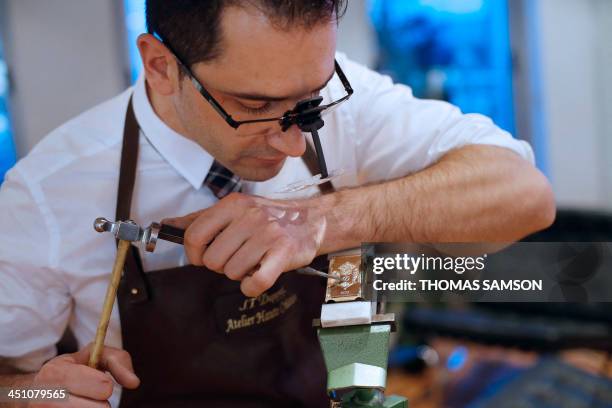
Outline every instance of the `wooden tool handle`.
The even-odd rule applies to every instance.
[[[125,263],[126,256],[131,244],[131,241],[120,240],[118,246],[117,254],[113,268],[110,282],[107,290],[99,323],[97,329],[94,344],[90,356],[88,366],[93,368],[97,368],[104,346],[104,342],[114,303],[123,268]]]

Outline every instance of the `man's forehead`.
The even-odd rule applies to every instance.
[[[284,30],[273,24],[262,13],[230,6],[224,13],[221,23],[221,52],[217,58],[194,69],[203,73],[202,80],[227,93],[240,93],[244,96],[266,96],[278,99],[301,95],[305,92],[315,91],[325,85],[333,75],[336,38],[336,30],[335,23],[317,25],[308,29],[298,26]]]
[[[293,99],[299,97],[303,97],[305,93],[312,92],[316,92],[324,88],[327,84],[334,76],[335,70],[333,70],[328,77],[317,85],[310,86],[306,84],[296,91],[290,91],[286,93],[274,93],[275,90],[270,89],[258,91],[249,91],[241,90],[237,91],[232,89],[228,89],[221,87],[218,90],[230,96],[242,99],[258,101],[281,101],[289,99]],[[250,88],[259,88],[256,83],[251,83],[247,88],[245,85],[245,89]]]

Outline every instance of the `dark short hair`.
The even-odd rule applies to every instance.
[[[301,27],[308,28],[322,22],[329,22],[332,18],[339,19],[346,9],[346,0],[146,0],[146,21],[148,33],[157,34],[171,45],[172,49],[185,64],[190,66],[196,63],[210,61],[221,54],[220,39],[220,17],[224,8],[230,6],[254,6],[265,14],[272,23],[283,29],[296,24]]]

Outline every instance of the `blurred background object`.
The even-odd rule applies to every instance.
[[[446,100],[458,106],[465,112],[477,112],[491,117],[499,126],[513,134],[515,133],[512,87],[513,83],[507,0],[473,0],[435,1],[427,0],[407,1],[371,0],[370,5],[370,15],[378,37],[379,50],[377,69],[392,76],[396,81],[409,84],[417,97]]]
[[[129,54],[130,74],[130,79],[132,83],[136,81],[142,69],[142,63],[136,43],[137,37],[142,33],[146,33],[145,0],[124,0],[125,8],[125,16],[127,32],[127,45]]]
[[[0,183],[2,182],[5,172],[14,165],[16,158],[14,145],[11,131],[8,108],[8,99],[9,79],[7,66],[3,56],[2,44],[0,40]]]

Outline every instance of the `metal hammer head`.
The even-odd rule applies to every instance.
[[[94,229],[98,232],[111,232],[117,239],[122,240],[139,243],[143,245],[145,250],[149,252],[153,252],[156,246],[158,236],[161,224],[153,223],[148,227],[144,229],[142,228],[132,220],[122,221],[117,221],[113,222],[103,217],[98,217],[94,222]]]
[[[94,222],[94,229],[99,232],[111,232],[117,239],[134,242],[141,241],[143,235],[143,231],[141,227],[131,220],[125,221],[119,221],[113,222],[103,217],[99,217]]]

